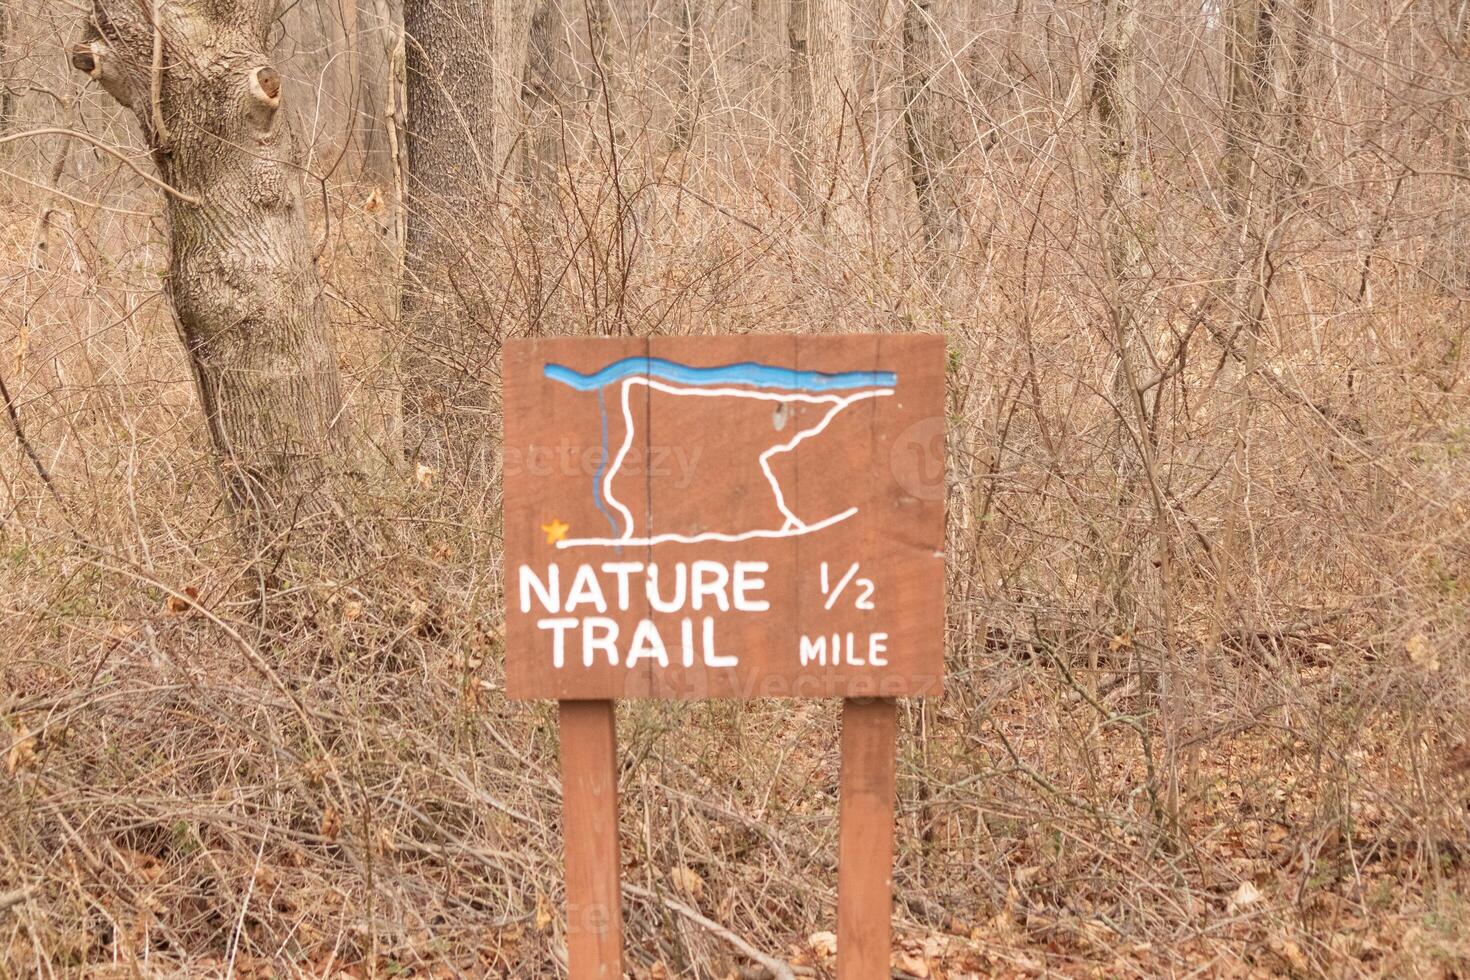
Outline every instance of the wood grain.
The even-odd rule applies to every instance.
[[[890,975],[892,878],[896,777],[895,773],[897,709],[892,699],[852,700],[844,700],[842,718],[839,854],[837,980],[887,980]]]
[[[618,834],[615,710],[613,701],[564,701],[559,703],[567,907],[566,937],[570,980],[621,980],[623,956],[620,899],[620,852]]]

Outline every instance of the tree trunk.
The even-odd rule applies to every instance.
[[[0,136],[9,131],[13,122],[15,111],[15,93],[11,86],[8,67],[10,63],[9,50],[15,27],[15,13],[13,9],[13,0],[0,0]]]
[[[1470,287],[1470,100],[1463,93],[1470,92],[1470,10],[1461,4],[1446,39],[1451,78],[1460,96],[1449,101],[1447,160],[1451,183],[1443,210],[1446,228],[1442,253],[1446,259],[1439,277],[1442,285],[1460,296]]]
[[[386,0],[353,0],[358,9],[357,19],[359,34],[353,41],[357,47],[360,67],[358,95],[359,106],[356,116],[356,137],[361,147],[363,176],[368,181],[386,182],[393,177],[393,163],[388,129],[392,124],[393,60],[401,35],[401,17]]]
[[[362,102],[373,111],[359,112],[364,161],[364,177],[383,191],[382,210],[374,214],[386,267],[384,287],[379,304],[388,328],[382,356],[393,358],[403,337],[404,258],[407,212],[405,129],[404,40],[401,0],[371,0],[363,9],[369,29],[362,43],[366,68],[362,77]],[[405,459],[403,439],[404,398],[401,386],[384,391],[376,403],[380,416],[374,427],[380,438],[379,452],[387,470],[397,471]]]
[[[455,226],[468,215],[483,214],[493,180],[489,135],[494,103],[490,72],[486,69],[490,11],[482,3],[442,3],[437,0],[404,0],[407,190],[402,313],[406,336],[402,364],[404,399],[403,439],[406,456],[426,467],[464,469],[475,456],[472,423],[469,442],[453,439],[488,408],[487,357],[478,338],[487,326],[477,312],[455,301],[466,292],[454,288],[455,275],[464,273],[463,241]]]
[[[490,42],[492,87],[495,111],[491,132],[493,144],[493,164],[499,177],[510,171],[511,162],[522,133],[521,96],[528,53],[530,0],[492,0],[494,12]]]
[[[1097,122],[1099,150],[1102,162],[1103,242],[1106,299],[1115,357],[1111,388],[1116,413],[1115,500],[1112,509],[1122,522],[1117,541],[1108,543],[1110,589],[1120,634],[1132,631],[1155,592],[1152,571],[1144,554],[1142,506],[1150,441],[1150,404],[1143,387],[1149,347],[1137,309],[1144,279],[1144,260],[1139,234],[1141,182],[1137,148],[1138,126],[1136,47],[1138,11],[1134,0],[1111,0],[1105,4],[1102,39],[1092,67],[1091,105]]]
[[[811,0],[788,0],[790,133],[793,178],[797,195],[803,205],[810,208],[814,196],[810,133],[813,121],[812,74],[809,39],[809,7]]]
[[[523,95],[527,107],[526,138],[522,154],[522,179],[526,188],[525,225],[528,230],[530,247],[523,268],[535,297],[529,318],[532,330],[539,331],[556,294],[558,258],[558,228],[561,215],[559,188],[565,133],[561,111],[569,80],[563,76],[568,62],[562,57],[561,38],[565,30],[558,0],[538,0],[530,22]]]
[[[1267,247],[1262,238],[1269,237],[1283,198],[1283,187],[1278,181],[1262,179],[1259,157],[1259,148],[1276,144],[1268,135],[1267,101],[1272,89],[1272,60],[1279,0],[1229,0],[1226,25],[1227,93],[1224,172],[1226,212],[1236,220],[1235,245],[1239,254],[1239,273],[1235,281],[1231,336],[1248,329],[1253,335],[1260,329],[1266,298],[1265,279],[1259,274],[1258,259]]]
[[[481,273],[471,263],[479,232],[497,200],[499,184],[518,130],[519,98],[526,43],[521,0],[405,0],[404,11],[406,57],[408,192],[403,313],[407,334],[403,360],[405,452],[419,464],[465,476],[481,472],[494,447],[488,438],[489,380],[498,351],[498,324],[478,300]]]
[[[1312,149],[1312,123],[1308,117],[1308,96],[1313,36],[1316,29],[1316,12],[1317,0],[1294,0],[1292,7],[1293,20],[1286,81],[1287,117],[1287,132],[1285,141],[1288,160],[1287,182],[1289,187],[1299,189],[1306,183]]]
[[[249,544],[269,554],[283,547],[292,528],[320,515],[343,512],[347,486],[358,469],[304,203],[296,140],[282,107],[281,78],[265,56],[276,4],[267,0],[236,4],[203,0],[175,0],[149,8],[131,0],[97,0],[82,40],[72,48],[72,65],[92,76],[118,103],[133,109],[162,179],[177,190],[165,198],[171,261],[166,288],[173,305],[230,503]]]
[[[845,137],[845,123],[852,116],[853,82],[853,44],[848,0],[791,0],[788,23],[791,52],[791,92],[794,138],[794,166],[798,193],[805,207],[817,212],[825,225],[841,174],[842,162],[852,150]]]
[[[675,45],[675,68],[677,76],[677,100],[672,139],[672,149],[676,151],[688,149],[692,140],[694,124],[697,113],[696,85],[693,76],[693,58],[694,14],[692,8],[693,0],[676,0],[677,29]]]
[[[751,85],[755,95],[753,104],[756,111],[764,117],[772,135],[778,135],[782,130],[781,119],[786,99],[780,80],[782,67],[787,57],[781,38],[786,20],[783,0],[750,0],[750,24],[747,38],[748,64],[752,76]]]
[[[562,101],[565,85],[558,33],[558,0],[538,0],[529,25],[528,50],[523,90],[528,112],[526,128],[527,144],[524,155],[524,172],[539,212],[547,194],[554,188],[560,161],[561,135],[558,131],[556,115]],[[538,219],[547,216],[538,212]]]
[[[594,61],[608,56],[614,25],[613,13],[609,0],[586,0],[587,8],[589,42],[591,50],[590,54]]]
[[[957,147],[946,126],[943,110],[936,91],[936,67],[941,63],[940,46],[933,14],[933,0],[906,0],[903,23],[904,124],[907,146],[907,170],[916,195],[926,247],[932,249],[955,244],[953,230],[959,205],[947,188],[950,178],[947,172],[955,157]]]
[[[1226,90],[1224,174],[1226,207],[1233,215],[1245,212],[1251,195],[1255,157],[1254,148],[1259,145],[1269,84],[1277,0],[1227,0],[1225,31],[1227,83]]]
[[[1138,329],[1133,308],[1142,267],[1142,251],[1137,232],[1137,210],[1141,189],[1136,147],[1138,125],[1135,39],[1138,13],[1133,0],[1114,0],[1106,6],[1103,38],[1093,66],[1092,103],[1099,129],[1100,149],[1103,163],[1104,255],[1114,323],[1117,364],[1112,385],[1121,411],[1125,411],[1134,399],[1133,379],[1140,374],[1147,346]],[[1120,471],[1137,470],[1128,438],[1120,438]]]

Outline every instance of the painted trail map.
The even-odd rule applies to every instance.
[[[841,412],[867,399],[894,395],[897,378],[892,371],[859,371],[831,374],[750,362],[711,367],[697,367],[660,358],[635,356],[620,359],[589,375],[558,364],[547,364],[544,376],[579,391],[596,391],[599,402],[601,442],[600,465],[592,480],[592,494],[611,527],[609,536],[561,539],[558,548],[590,546],[632,546],[666,543],[696,544],[708,541],[738,542],[758,538],[784,538],[810,533],[852,517],[859,509],[853,505],[809,523],[789,509],[786,493],[771,462],[824,432]],[[716,413],[729,410],[729,400],[752,401],[789,417],[792,406],[813,406],[819,409],[807,425],[774,425],[770,446],[758,454],[757,463],[781,518],[780,526],[701,530],[651,532],[613,493],[617,476],[639,439],[638,422],[632,410],[631,392],[638,385],[669,396],[711,400],[706,408]],[[614,389],[621,436],[615,448],[609,441],[607,389]],[[735,480],[749,479],[750,474],[735,474]]]
[[[527,340],[508,345],[504,361],[506,433],[504,448],[508,691],[514,696],[568,699],[626,697],[900,696],[938,691],[942,672],[944,348],[940,338],[918,335]]]

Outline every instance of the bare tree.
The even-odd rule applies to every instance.
[[[947,186],[950,181],[948,170],[954,159],[957,147],[947,128],[937,86],[937,67],[942,61],[940,42],[934,18],[934,0],[906,0],[903,22],[904,127],[906,136],[908,174],[916,195],[926,246],[934,248],[953,238],[953,227],[959,215],[959,208]]]
[[[1224,27],[1226,70],[1225,147],[1223,164],[1226,204],[1233,214],[1244,212],[1250,197],[1256,146],[1261,142],[1261,130],[1271,79],[1271,62],[1278,0],[1228,0]]]
[[[555,129],[553,116],[562,100],[566,81],[557,30],[561,25],[558,0],[538,0],[532,13],[528,31],[528,48],[523,89],[528,111],[527,144],[524,155],[526,177],[537,195],[543,194],[554,180],[561,141]]]
[[[532,0],[493,0],[490,45],[490,67],[495,116],[491,130],[493,161],[498,173],[505,174],[522,135],[521,100],[524,72],[528,54],[529,26]]]
[[[230,501],[244,529],[272,548],[294,520],[342,508],[343,476],[356,469],[335,349],[324,308],[315,250],[307,220],[294,134],[282,110],[281,76],[265,56],[275,0],[234,4],[196,0],[143,5],[125,0],[95,0],[82,40],[72,48],[72,66],[94,78],[118,103],[132,109],[162,179],[175,190],[165,198],[171,260],[166,283]]]
[[[15,93],[12,87],[9,52],[11,40],[15,30],[15,14],[13,8],[13,0],[0,0],[0,134],[8,131],[12,123],[15,112]]]
[[[694,76],[693,53],[695,23],[694,0],[676,0],[677,27],[675,45],[675,54],[678,92],[672,140],[672,149],[677,150],[687,149],[691,142],[697,110],[696,83]]]
[[[1288,129],[1285,140],[1287,159],[1288,184],[1297,189],[1307,181],[1312,139],[1312,122],[1309,116],[1309,82],[1313,48],[1313,38],[1317,29],[1316,16],[1317,0],[1293,0],[1291,8],[1291,36],[1287,55],[1288,61],[1285,80],[1286,122]]]
[[[1139,234],[1141,179],[1138,161],[1138,104],[1136,50],[1138,11],[1136,0],[1104,0],[1102,36],[1092,65],[1090,99],[1096,120],[1102,168],[1103,286],[1115,360],[1111,389],[1117,429],[1115,462],[1117,511],[1124,520],[1121,539],[1110,547],[1112,601],[1127,630],[1140,609],[1148,609],[1147,586],[1137,566],[1147,567],[1147,561],[1135,561],[1140,543],[1135,529],[1137,501],[1150,459],[1146,376],[1149,345],[1137,307],[1144,260]]]
[[[464,221],[492,205],[518,134],[519,98],[527,42],[523,0],[406,0],[404,7],[407,80],[408,211],[405,256],[404,322],[408,332],[403,360],[405,451],[427,466],[471,470],[487,446],[475,421],[489,406],[488,375],[496,345],[484,341],[495,329],[466,286],[469,268]]]
[[[493,180],[492,147],[488,139],[495,106],[490,73],[483,68],[489,29],[485,4],[406,0],[404,10],[406,70],[407,186],[403,318],[406,331],[403,357],[404,447],[409,456],[435,468],[447,463],[449,432],[458,418],[488,405],[488,392],[470,339],[478,327],[472,311],[452,306],[454,275],[465,260],[451,227],[456,218],[479,209]]]
[[[1449,145],[1447,153],[1451,185],[1445,210],[1449,228],[1445,243],[1446,265],[1439,278],[1453,290],[1462,291],[1470,286],[1470,4],[1462,0],[1451,0],[1442,19],[1440,31],[1457,95],[1450,99],[1447,133]]]
[[[788,60],[787,46],[782,39],[786,29],[786,0],[750,0],[748,31],[746,37],[746,61],[753,69],[752,86],[756,95],[753,108],[775,130],[779,131],[780,119],[785,101],[783,85],[779,84],[783,66]]]
[[[530,20],[528,54],[524,74],[523,96],[527,109],[524,146],[520,154],[522,179],[527,191],[524,224],[530,234],[526,278],[535,297],[533,320],[539,322],[554,299],[558,248],[557,232],[560,225],[559,172],[566,159],[567,129],[563,115],[563,104],[570,81],[565,75],[569,67],[561,42],[566,31],[559,0],[537,0]]]
[[[604,58],[608,52],[608,46],[611,42],[614,29],[614,15],[610,0],[586,0],[587,28],[591,55],[594,61]]]
[[[842,160],[852,151],[843,131],[851,113],[853,53],[851,13],[846,0],[791,0],[788,10],[788,26],[790,42],[790,91],[794,136],[794,167],[799,195],[807,209],[820,210],[824,224],[839,179]]]

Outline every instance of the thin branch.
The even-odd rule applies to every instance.
[[[25,901],[39,890],[37,886],[27,886],[5,893],[0,893],[0,911],[4,911]]]
[[[727,218],[758,234],[769,237],[769,233],[759,225],[741,216],[694,190],[681,182],[664,180],[657,183],[661,186],[668,186],[677,188],[680,192],[689,196],[698,202],[712,209]]]
[[[170,142],[169,132],[163,118],[161,105],[163,68],[163,50],[162,9],[165,0],[153,0],[151,7],[151,17],[153,34],[150,82],[151,115],[155,138],[159,146],[166,149]]]
[[[13,399],[2,376],[0,376],[0,401],[4,401],[5,409],[18,443],[31,462],[37,473],[56,501],[65,511],[65,504],[50,475],[42,459],[26,434]]]
[[[202,199],[186,193],[174,187],[157,177],[146,172],[118,149],[83,132],[71,129],[56,127],[42,127],[0,137],[0,146],[22,138],[49,135],[60,135],[76,138],[114,157],[127,166],[146,181],[179,200],[198,206],[202,205]]]
[[[660,903],[735,948],[749,959],[763,967],[777,980],[796,980],[796,976],[789,964],[784,961],[760,952],[747,941],[720,924],[706,917],[690,906],[671,898],[657,895],[652,891],[624,882],[622,891],[632,896]]]
[[[55,187],[31,180],[13,171],[0,169],[0,175],[49,194],[53,194],[73,203],[81,206],[132,217],[153,218],[155,214],[107,205],[75,196]]]

